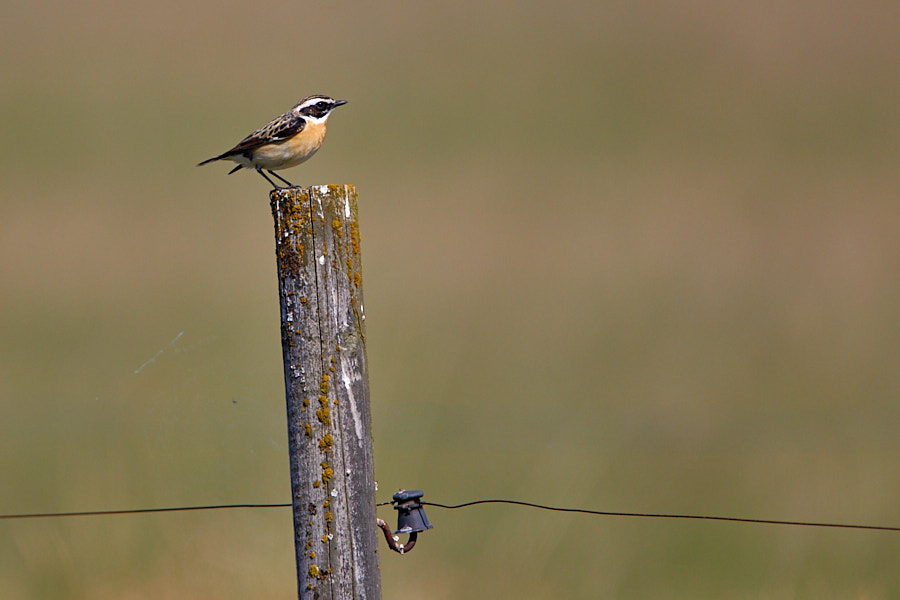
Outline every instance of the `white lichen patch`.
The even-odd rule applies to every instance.
[[[348,361],[341,361],[341,367],[344,385],[347,395],[355,432],[357,440],[364,440],[364,427],[361,413],[357,405],[352,386],[353,382],[361,380],[361,374],[355,371],[351,372],[348,367]]]

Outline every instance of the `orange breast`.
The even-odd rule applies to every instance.
[[[253,165],[265,169],[275,170],[288,168],[298,165],[312,157],[321,145],[326,133],[326,123],[307,125],[303,131],[289,139],[279,143],[265,145],[255,150],[253,156]]]

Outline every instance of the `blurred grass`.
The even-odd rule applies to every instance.
[[[285,500],[289,494],[271,224],[264,186],[257,178],[192,167],[312,92],[351,100],[335,117],[324,151],[290,177],[301,183],[355,183],[360,191],[377,474],[384,499],[395,487],[420,487],[433,500],[451,503],[492,496],[599,509],[898,524],[900,289],[900,190],[896,10],[887,2],[644,3],[273,4],[252,12],[243,4],[164,2],[150,6],[91,1],[75,6],[52,1],[8,6],[0,31],[0,216],[0,513]],[[889,598],[900,596],[900,542],[887,534],[579,517],[500,507],[428,512],[436,528],[404,559],[381,553],[384,597]],[[0,598],[293,597],[290,517],[286,512],[241,512],[0,523]]]

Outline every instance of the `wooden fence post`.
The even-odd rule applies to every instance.
[[[299,599],[380,600],[380,579],[376,549],[375,489],[362,290],[357,194],[353,185],[274,189],[270,194],[275,229],[287,411]]]

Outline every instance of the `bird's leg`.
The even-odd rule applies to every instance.
[[[258,173],[270,183],[276,191],[277,190],[282,189],[271,180],[261,169],[257,168],[256,171]]]
[[[288,185],[290,187],[294,187],[294,185],[290,182],[284,178],[280,176],[271,170],[268,170],[268,173],[272,175]]]

